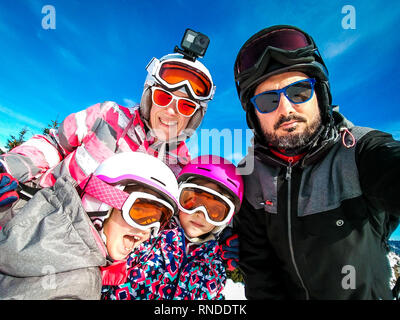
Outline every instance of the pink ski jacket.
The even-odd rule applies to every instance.
[[[158,157],[158,152],[162,143],[157,141],[148,134],[140,117],[138,107],[130,108],[123,107],[111,101],[96,104],[82,111],[68,115],[57,130],[53,130],[50,135],[36,135],[24,143],[7,153],[0,156],[0,162],[11,175],[23,183],[32,182],[35,186],[46,187],[54,185],[57,178],[65,174],[69,175],[79,183],[94,171],[100,163],[115,153],[131,151],[138,151],[147,153]],[[162,160],[177,174],[186,163],[191,159],[186,145],[183,140],[172,150],[167,150]]]

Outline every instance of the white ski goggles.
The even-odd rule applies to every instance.
[[[221,226],[229,223],[232,218],[235,211],[235,205],[229,198],[212,189],[192,183],[182,183],[179,187],[178,201],[179,209],[188,214],[192,214],[199,211],[204,213],[206,221],[216,226]]]
[[[113,186],[92,175],[86,184],[83,191],[89,195],[121,211],[124,219],[130,226],[141,230],[154,229],[155,236],[161,228],[162,230],[168,223],[175,211],[173,207],[166,201],[146,192],[136,192],[128,193]]]
[[[188,61],[182,62],[182,59],[171,59],[160,62],[157,58],[153,58],[146,67],[146,70],[160,83],[167,88],[176,90],[184,86],[188,89],[192,98],[201,101],[212,99],[215,91],[215,87],[210,77],[198,69],[196,67],[192,62]]]

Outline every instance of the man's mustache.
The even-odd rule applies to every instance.
[[[293,115],[285,116],[281,116],[277,122],[275,123],[274,128],[276,131],[283,123],[295,120],[301,122],[306,122],[307,120],[303,117],[299,115],[291,114]]]

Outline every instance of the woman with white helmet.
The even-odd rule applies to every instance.
[[[70,176],[79,183],[86,179],[97,167],[103,161],[116,153],[131,151],[141,151],[161,158],[177,175],[190,158],[189,152],[185,142],[199,125],[204,117],[208,103],[213,97],[215,89],[211,75],[205,66],[197,60],[192,61],[185,54],[175,53],[164,56],[160,59],[153,58],[147,67],[147,75],[140,105],[131,108],[121,106],[111,101],[96,104],[82,111],[67,116],[58,129],[49,135],[35,135],[26,142],[0,157],[0,174],[5,171],[21,183],[39,187],[53,186],[58,177],[65,175]],[[10,194],[9,201],[15,199]]]
[[[0,213],[0,221],[6,222],[0,232],[0,299],[99,299],[102,284],[121,284],[126,282],[127,273],[126,258],[133,249],[151,237],[156,237],[177,211],[178,206],[177,202],[178,184],[175,176],[169,167],[160,160],[148,154],[137,152],[118,153],[107,159],[85,180],[78,186],[72,178],[65,176],[58,179],[53,187],[41,189],[27,202],[22,199],[15,203],[11,209]]]
[[[175,53],[166,55],[159,60],[155,58],[152,59],[146,68],[148,72],[140,105],[140,114],[142,119],[148,126],[152,135],[158,140],[170,143],[176,143],[185,140],[190,137],[200,124],[206,112],[208,103],[213,97],[215,90],[210,73],[204,65],[197,60],[191,61],[185,58],[182,54]],[[176,110],[171,110],[168,108],[173,100],[176,100]],[[172,111],[178,115],[174,120]]]

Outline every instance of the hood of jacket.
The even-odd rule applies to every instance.
[[[58,179],[53,187],[43,189],[36,193],[3,227],[0,231],[0,272],[15,277],[36,277],[48,274],[50,265],[53,273],[64,272],[77,269],[106,265],[106,250],[98,234],[82,206],[80,198],[75,188],[76,183],[71,177],[65,176]]]

